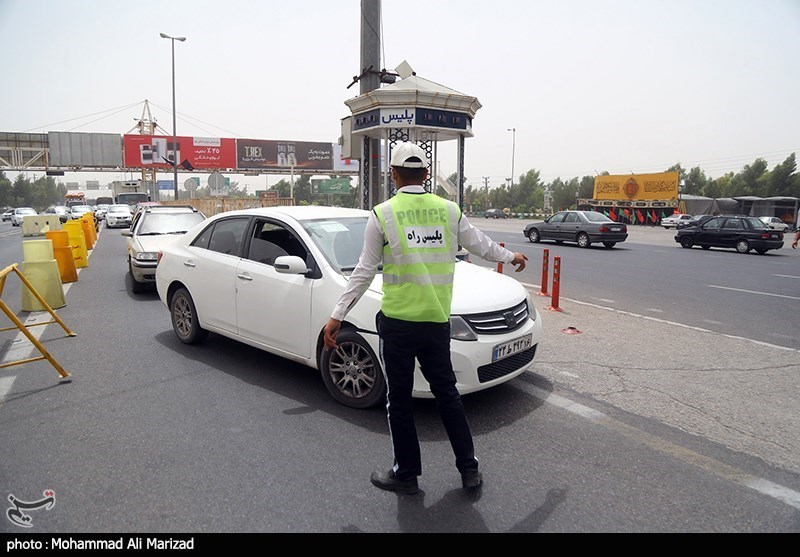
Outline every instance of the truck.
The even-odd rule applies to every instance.
[[[85,196],[85,192],[79,191],[72,191],[65,194],[65,205],[70,208],[77,205],[86,205]]]
[[[128,204],[133,210],[138,203],[151,201],[151,198],[144,183],[140,180],[134,180],[130,181],[114,181],[112,184],[112,193],[115,204]]]

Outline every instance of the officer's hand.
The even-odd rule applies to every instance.
[[[326,325],[324,329],[324,343],[326,350],[337,349],[336,337],[340,327],[341,321],[331,318],[330,318]]]
[[[514,252],[514,258],[511,263],[511,264],[515,266],[516,268],[515,272],[521,272],[526,266],[525,262],[528,258],[521,252]]]

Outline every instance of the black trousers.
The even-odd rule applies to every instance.
[[[456,468],[461,472],[479,467],[475,457],[473,439],[457,387],[450,354],[450,323],[412,322],[394,319],[379,313],[377,317],[381,357],[387,385],[387,413],[394,455],[394,472],[398,478],[405,480],[421,475],[422,469],[419,443],[414,419],[412,394],[415,365],[417,360],[436,400],[441,419],[448,435],[455,457]]]

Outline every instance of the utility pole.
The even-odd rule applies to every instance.
[[[381,0],[361,0],[361,50],[360,54],[361,76],[359,81],[361,95],[380,88],[380,76],[381,62],[380,58],[381,44],[380,30],[381,26]],[[369,188],[370,209],[381,202],[380,173],[381,139],[362,139],[368,147],[368,159],[364,162],[369,165],[369,183],[362,184],[364,188]],[[362,178],[364,174],[362,170]]]
[[[483,177],[485,188],[486,193],[485,200],[485,209],[489,209],[489,189],[488,185],[489,177]]]

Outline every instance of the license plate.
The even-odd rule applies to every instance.
[[[492,363],[528,349],[532,346],[532,334],[531,334],[494,346],[492,358]]]
[[[610,227],[610,230],[613,232],[619,232],[621,231],[621,227]]]

